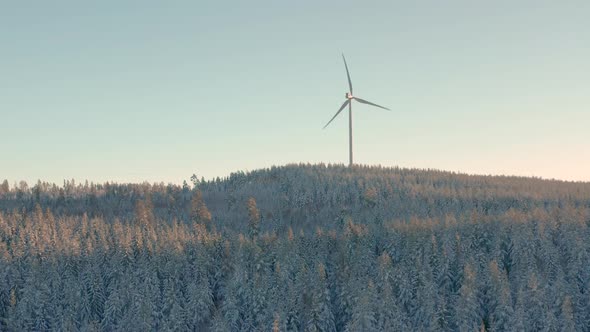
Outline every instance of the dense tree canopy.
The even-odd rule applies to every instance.
[[[420,331],[590,330],[590,184],[514,177],[473,176],[430,170],[328,165],[289,165],[246,173],[237,172],[224,179],[193,181],[194,187],[157,184],[98,184],[67,181],[61,186],[40,182],[31,187],[25,183],[0,185],[0,330],[82,330],[315,331]]]

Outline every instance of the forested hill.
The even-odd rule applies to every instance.
[[[284,225],[295,227],[332,227],[344,217],[354,217],[355,221],[366,223],[377,221],[408,223],[418,220],[444,220],[449,214],[465,219],[478,215],[499,217],[509,211],[514,212],[530,213],[538,208],[548,211],[569,206],[573,208],[590,208],[590,183],[577,183],[521,177],[489,176],[476,176],[432,170],[426,170],[357,166],[353,168],[337,165],[291,165],[260,170],[247,173],[234,173],[227,179],[205,183],[201,186],[205,200],[214,215],[218,215],[220,221],[239,223],[245,214],[244,203],[250,196],[255,198],[268,228]]]
[[[99,217],[107,221],[135,219],[138,201],[146,202],[157,218],[167,221],[191,222],[191,202],[196,192],[200,192],[215,224],[227,230],[244,231],[248,224],[243,222],[247,215],[247,200],[254,197],[261,215],[261,227],[265,230],[283,230],[287,227],[314,231],[316,226],[332,228],[348,216],[361,223],[390,222],[408,223],[419,220],[444,220],[450,215],[466,220],[475,215],[499,217],[509,211],[530,214],[536,209],[548,211],[570,208],[590,208],[590,183],[557,181],[520,177],[467,175],[434,170],[407,169],[366,166],[318,165],[301,164],[276,167],[248,172],[236,172],[227,177],[206,181],[193,178],[193,183],[182,186],[158,184],[77,183],[65,180],[63,186],[41,182],[31,185],[22,182],[11,186],[6,182],[0,186],[0,211],[7,213],[15,211],[33,211],[38,204],[44,210],[49,209],[54,215]]]
[[[80,184],[67,180],[62,187],[45,183],[0,184],[0,331],[58,330],[73,331],[479,331],[590,331],[590,184],[516,177],[474,176],[429,170],[329,165],[290,165],[244,173],[239,171],[226,178],[180,186],[159,184]]]

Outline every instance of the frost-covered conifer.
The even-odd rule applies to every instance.
[[[198,223],[209,222],[212,217],[210,212],[203,200],[202,193],[200,190],[197,190],[192,197],[190,211],[190,216],[192,220]]]
[[[479,302],[479,295],[477,287],[477,277],[476,272],[471,264],[467,264],[465,267],[463,283],[459,291],[459,297],[456,304],[456,309],[457,315],[456,317],[457,325],[460,331],[474,331],[479,329],[483,320],[481,313]]]
[[[257,207],[256,200],[252,197],[250,197],[247,202],[248,219],[250,236],[255,238],[258,234],[260,230],[260,215],[259,211]]]

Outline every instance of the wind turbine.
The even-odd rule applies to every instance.
[[[353,96],[353,89],[349,72],[345,58],[343,53],[342,56],[345,65],[348,81],[350,91],[345,94],[346,101],[342,105],[340,108],[332,118],[323,128],[324,129],[337,117],[344,108],[348,105],[349,113],[349,165],[352,166],[353,164],[352,133],[352,101],[355,100],[361,103],[370,105],[390,111],[388,108],[381,106],[360,98]]]

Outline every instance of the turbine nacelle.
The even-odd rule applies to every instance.
[[[352,99],[354,98],[352,94],[350,92],[346,92],[345,97],[347,99]]]

